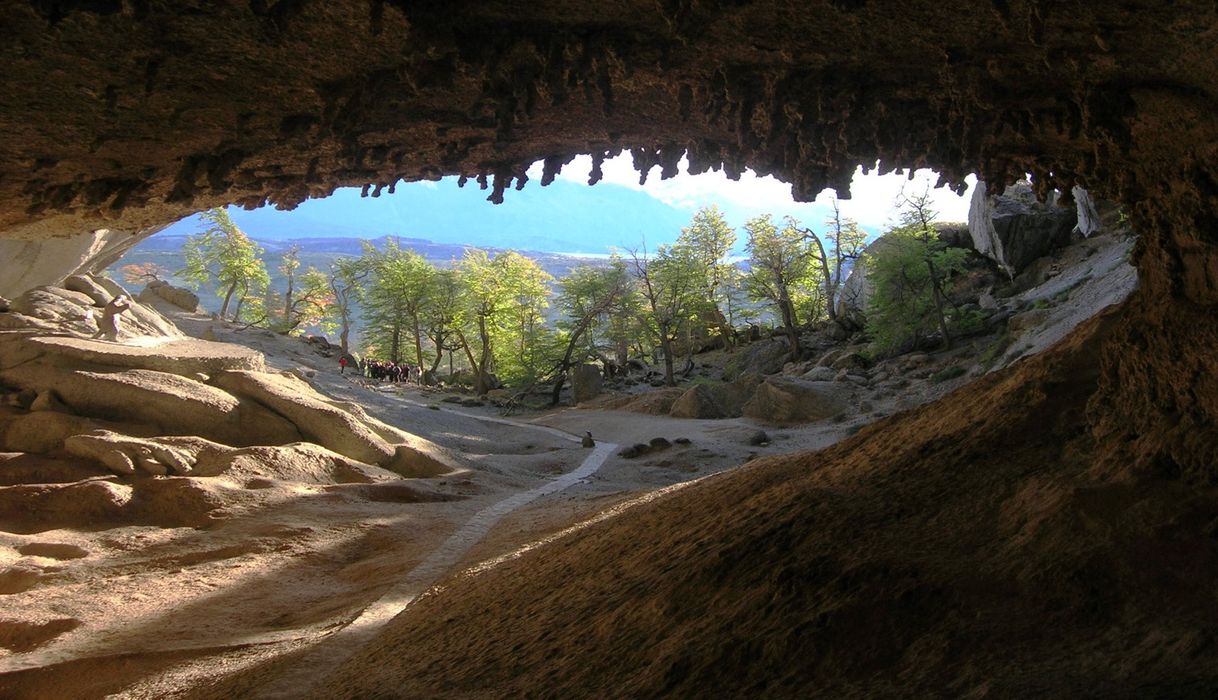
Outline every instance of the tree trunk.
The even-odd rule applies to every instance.
[[[830,275],[830,271],[826,252],[820,238],[810,229],[802,229],[806,237],[811,239],[815,243],[817,250],[816,256],[819,261],[824,281],[824,286],[827,298],[825,302],[826,309],[828,316],[831,321],[836,321],[836,313],[834,301],[834,297],[836,292],[836,286],[832,281]]]
[[[220,314],[221,319],[226,318],[231,299],[237,288],[238,282],[234,281],[227,290],[220,310]]]
[[[788,337],[790,344],[790,355],[791,361],[798,361],[801,351],[798,333],[796,329],[796,319],[793,305],[789,297],[784,290],[779,305],[783,321],[784,328]]]
[[[486,324],[486,318],[483,316],[479,316],[479,334],[482,346],[481,349],[481,362],[476,371],[475,390],[478,395],[485,394],[489,389],[488,366],[492,355],[489,334]]]
[[[414,340],[416,355],[416,365],[420,367],[423,365],[423,354],[421,338],[422,334],[419,320],[417,314],[412,314]]]
[[[952,344],[952,340],[947,327],[943,302],[943,295],[935,266],[931,260],[927,259],[926,261],[931,278],[932,294],[936,310],[937,320],[943,339],[945,349],[950,349]]]
[[[571,365],[571,358],[574,352],[576,346],[586,329],[590,319],[584,319],[572,334],[565,351],[563,357],[557,370],[557,374],[552,392],[550,405],[555,406],[559,405],[561,392],[565,384],[566,372]]]
[[[284,310],[282,324],[282,332],[286,333],[295,327],[293,320],[294,275],[288,275],[287,280],[287,288],[284,297]]]
[[[431,371],[433,374],[437,372],[442,362],[444,353],[443,336],[437,336],[437,338],[433,338],[436,348],[435,359],[431,367]]]
[[[473,355],[472,350],[463,333],[459,333],[459,338],[461,342],[461,346],[471,367],[474,376],[475,384],[474,388],[476,393],[482,393],[482,388],[483,382],[481,369]],[[452,358],[450,353],[450,377],[452,373]]]
[[[673,357],[671,341],[668,324],[661,324],[660,329],[660,338],[661,350],[665,367],[665,384],[668,386],[675,386]]]

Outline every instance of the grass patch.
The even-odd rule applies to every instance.
[[[979,356],[979,363],[987,370],[991,368],[1002,356],[1010,345],[1013,339],[1008,331],[1004,330]]]
[[[962,366],[950,366],[943,369],[930,375],[929,380],[933,383],[938,383],[964,375],[967,370]]]

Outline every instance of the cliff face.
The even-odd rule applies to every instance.
[[[1142,286],[1120,315],[1052,360],[986,389],[991,408],[1004,400],[1010,426],[1038,411],[1055,410],[1034,450],[1008,462],[1047,470],[1044,500],[1023,471],[1002,482],[1048,509],[1016,504],[1009,517],[1060,525],[1048,542],[1091,541],[1105,524],[1136,529],[1082,552],[1088,566],[1072,568],[1020,539],[982,567],[996,586],[1006,574],[1064,583],[1034,605],[984,607],[1005,615],[1074,611],[1058,619],[1099,638],[1108,623],[1134,625],[1108,641],[1136,644],[1146,606],[1176,595],[1198,615],[1214,604],[1168,574],[1125,598],[1113,597],[1138,576],[1139,562],[1170,550],[1168,526],[1206,563],[1215,554],[1208,505],[1180,505],[1186,497],[1207,500],[1218,474],[1218,374],[1213,349],[1218,338],[1218,10],[1211,2],[1057,4],[1035,1],[885,3],[852,1],[620,0],[589,5],[554,1],[453,3],[346,0],[151,3],[143,0],[100,0],[89,2],[3,2],[0,60],[0,236],[14,241],[89,236],[100,227],[132,236],[202,208],[229,202],[289,207],[342,185],[364,185],[373,197],[394,182],[460,174],[473,178],[496,200],[523,181],[527,164],[545,158],[547,179],[577,152],[600,158],[624,149],[670,174],[686,152],[693,170],[750,168],[789,180],[798,196],[811,198],[826,184],[844,191],[856,165],[936,167],[953,186],[974,170],[996,190],[1029,172],[1042,195],[1080,185],[1101,198],[1121,201],[1142,237],[1136,255]],[[648,620],[624,620],[635,630],[701,610],[735,581],[747,592],[825,578],[924,598],[973,590],[915,585],[925,560],[881,561],[842,580],[866,554],[854,552],[827,569],[774,570],[774,580],[745,581],[711,568],[692,608],[655,608]],[[926,419],[912,443],[905,423],[868,432],[879,469],[897,470],[905,446],[960,456],[940,421]],[[727,529],[742,538],[732,557],[765,543],[767,565],[823,545],[735,521]],[[876,521],[830,503],[825,528],[928,528],[912,502]],[[891,671],[916,639],[928,655],[960,629],[913,637],[901,633],[870,662]],[[796,640],[737,652],[741,668],[754,658],[831,653]],[[685,687],[707,672],[682,656],[648,688]],[[591,585],[597,574],[573,547],[554,565],[577,586]],[[984,432],[970,463],[985,464],[985,449],[1017,450],[1019,431]],[[489,590],[538,590],[519,567],[479,582]],[[1095,507],[1095,493],[1068,490],[1145,483]],[[766,607],[761,593],[733,598],[740,621]],[[732,478],[746,492],[783,472],[758,470]],[[1132,524],[1109,518],[1111,503],[1152,514]],[[697,567],[707,552],[687,546],[662,555]],[[1003,500],[974,502],[979,522],[995,521]],[[525,621],[504,632],[505,642],[540,634]],[[970,552],[952,550],[949,571],[968,572]],[[660,649],[663,637],[639,632],[636,649]],[[858,488],[897,489],[889,471]],[[1024,535],[962,527],[1009,544]],[[633,530],[605,534],[606,552]],[[927,620],[938,619],[953,607],[927,605]],[[83,268],[79,256],[64,260],[62,274]],[[809,635],[838,618],[810,618]],[[944,664],[967,662],[967,655],[943,653]],[[652,512],[652,533],[672,520]],[[824,484],[797,482],[805,497]],[[892,626],[930,624],[897,616]],[[1001,594],[1030,599],[1018,585]],[[639,564],[640,588],[653,570]]]

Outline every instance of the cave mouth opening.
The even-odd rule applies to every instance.
[[[731,176],[723,168],[694,174],[683,157],[671,173],[658,163],[648,166],[629,150],[614,157],[575,156],[546,179],[547,161],[538,159],[501,203],[493,204],[490,179],[454,176],[379,186],[341,187],[324,197],[311,198],[288,210],[267,206],[248,209],[231,204],[226,209],[236,225],[262,247],[273,278],[285,251],[299,247],[303,269],[313,264],[326,271],[338,256],[360,256],[365,239],[381,246],[391,237],[436,264],[449,265],[468,247],[520,251],[545,261],[556,279],[580,261],[597,260],[672,244],[700,208],[716,206],[736,239],[727,255],[738,267],[748,264],[748,221],[766,215],[779,226],[789,217],[798,225],[823,236],[837,208],[843,220],[857,224],[870,243],[897,224],[902,199],[912,192],[930,195],[937,220],[962,228],[968,215],[970,189],[959,194],[944,186],[938,173],[925,168],[881,175],[876,164],[858,167],[844,200],[828,187],[812,202],[796,201],[789,183],[745,169]],[[176,221],[107,266],[113,277],[130,270],[129,282],[154,266],[167,281],[181,285],[179,252],[186,237],[196,235],[208,227],[199,212]],[[205,293],[205,307],[218,302]]]

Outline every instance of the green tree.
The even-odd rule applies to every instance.
[[[240,319],[243,302],[260,298],[269,284],[269,276],[261,257],[262,249],[237,227],[223,208],[213,208],[201,214],[201,218],[211,226],[202,232],[188,237],[184,246],[185,266],[181,276],[193,287],[211,286],[224,297],[219,313],[222,319],[227,316],[234,297],[238,299],[237,309],[233,315],[233,320]]]
[[[329,287],[334,303],[329,309],[330,319],[338,326],[341,351],[344,355],[350,353],[350,336],[357,304],[361,303],[364,293],[364,284],[370,273],[367,261],[362,258],[341,257],[332,262],[329,280]]]
[[[689,249],[683,246],[660,246],[654,256],[639,255],[631,251],[632,271],[638,283],[639,293],[643,301],[649,322],[648,328],[658,342],[665,367],[665,384],[675,387],[674,364],[674,344],[679,332],[705,301],[699,297],[704,288],[697,263],[689,256]]]
[[[866,329],[876,349],[882,353],[890,353],[915,345],[925,336],[937,331],[945,347],[950,347],[952,340],[946,312],[947,297],[945,287],[950,277],[963,270],[968,251],[950,247],[939,239],[934,224],[936,213],[931,209],[929,193],[915,196],[905,197],[899,225],[887,233],[888,243],[864,261],[868,266],[868,278],[873,290],[868,302]]]
[[[615,257],[609,267],[579,266],[559,281],[559,290],[557,304],[563,315],[559,325],[565,335],[565,348],[557,364],[555,380],[551,398],[551,405],[557,405],[566,379],[566,371],[589,355],[595,354],[595,332],[600,325],[605,324],[613,311],[618,308],[623,297],[628,294],[630,285],[624,261]],[[583,346],[583,354],[577,355],[576,350]]]
[[[812,230],[807,228],[800,229],[806,238],[814,247],[812,252],[819,267],[824,293],[821,297],[823,301],[823,309],[831,320],[837,321],[836,302],[839,290],[848,271],[846,265],[858,261],[866,244],[866,234],[854,220],[841,216],[839,200],[835,196],[832,200],[833,215],[824,222],[827,228],[824,240]]]
[[[279,270],[286,283],[285,291],[272,310],[275,321],[270,324],[273,329],[284,334],[297,333],[303,327],[318,326],[327,332],[333,329],[335,324],[330,318],[329,310],[335,300],[326,274],[311,266],[300,274],[299,245],[292,245],[281,259]]]
[[[550,276],[541,269],[535,261],[510,251],[491,257],[484,251],[470,248],[456,267],[460,284],[456,332],[474,375],[475,391],[482,394],[494,387],[494,375],[502,367],[504,378],[518,381],[537,376],[540,358],[533,348],[546,340],[543,312],[548,305]]]
[[[456,325],[460,314],[456,302],[459,296],[461,287],[457,271],[452,269],[438,269],[432,279],[431,293],[428,297],[428,303],[423,307],[424,329],[425,334],[432,344],[435,354],[430,370],[434,375],[442,363],[445,352],[449,353],[451,367],[453,354],[462,348]]]
[[[369,281],[364,300],[364,315],[366,323],[365,342],[379,354],[394,362],[401,362],[404,357],[404,346],[410,344],[416,364],[423,365],[422,341],[423,337],[422,312],[431,291],[431,283],[436,270],[425,258],[411,250],[402,249],[396,240],[390,239],[382,251],[365,242],[363,264],[369,269]]]
[[[698,209],[689,225],[682,230],[673,248],[678,251],[680,257],[693,266],[694,272],[699,280],[702,294],[696,309],[690,309],[701,317],[706,329],[722,337],[726,348],[731,349],[734,339],[734,332],[724,312],[730,296],[734,267],[728,260],[737,238],[735,230],[727,224],[721,212],[715,205]]]
[[[787,217],[785,226],[779,230],[768,214],[747,221],[745,228],[748,234],[749,270],[745,278],[745,287],[752,299],[769,304],[777,310],[787,337],[792,359],[797,359],[801,351],[797,327],[799,322],[797,309],[801,295],[807,296],[810,289],[819,291],[813,268],[813,254],[805,244],[805,234],[793,219]]]

